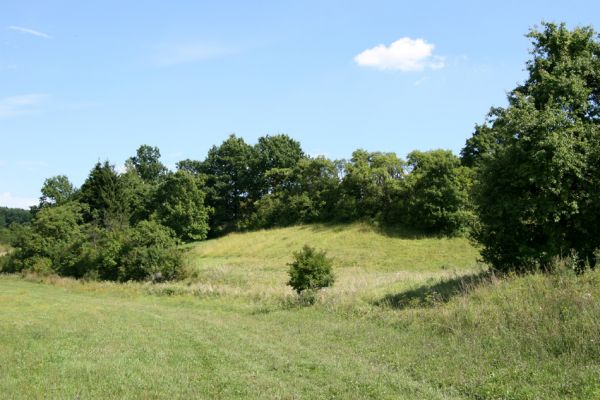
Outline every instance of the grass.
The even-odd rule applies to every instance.
[[[334,225],[311,225],[244,233],[234,233],[218,240],[202,242],[191,246],[188,259],[190,268],[194,273],[194,284],[201,292],[204,284],[206,292],[265,299],[281,299],[293,295],[291,289],[286,287],[288,264],[292,259],[292,253],[299,250],[306,244],[325,250],[334,260],[334,269],[336,276],[336,285],[323,293],[326,301],[350,304],[354,308],[357,301],[369,302],[386,292],[399,290],[432,280],[480,271],[482,266],[477,263],[478,251],[464,238],[415,237],[410,235],[383,233],[368,224]]]
[[[198,272],[196,280],[163,285],[80,282],[64,278],[0,277],[0,392],[3,398],[168,398],[363,399],[529,399],[600,398],[600,272],[577,276],[566,271],[551,276],[533,275],[498,279],[476,264],[476,251],[463,239],[415,238],[382,234],[361,224],[342,227],[300,227],[237,235],[190,246],[190,266]],[[320,246],[334,255],[339,279],[334,289],[325,291],[314,307],[299,307],[284,290],[286,263],[292,251],[307,243]]]

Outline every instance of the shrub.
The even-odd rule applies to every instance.
[[[153,221],[143,221],[134,227],[129,229],[126,233],[121,255],[118,279],[122,281],[135,280],[145,280],[160,281],[181,278],[184,272],[182,255],[176,247],[177,241],[172,230]]]
[[[326,256],[326,252],[317,250],[307,245],[305,245],[301,251],[294,253],[294,261],[288,265],[290,266],[289,273],[290,279],[288,283],[298,294],[302,294],[306,290],[311,292],[322,288],[332,286],[335,279],[332,269],[332,260]]]

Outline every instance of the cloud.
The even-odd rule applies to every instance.
[[[412,71],[420,71],[426,69],[439,69],[444,67],[444,58],[433,55],[434,45],[429,43],[422,39],[412,39],[408,37],[404,37],[386,46],[382,44],[365,50],[354,57],[354,61],[360,66],[377,68],[381,70],[397,70],[405,72]]]
[[[226,46],[201,41],[199,42],[191,42],[164,44],[159,46],[157,51],[153,58],[154,63],[159,66],[170,66],[219,58],[235,54],[240,50]]]
[[[22,197],[15,196],[11,194],[13,193],[8,192],[0,193],[0,206],[4,207],[15,208],[29,209],[29,207],[38,204],[39,199],[34,198]]]
[[[28,113],[34,110],[36,105],[37,106],[49,96],[45,94],[28,94],[24,95],[12,96],[0,98],[0,118],[5,118],[12,117]]]
[[[51,39],[51,36],[45,33],[28,28],[16,26],[9,26],[7,29],[15,31],[21,33],[43,38],[46,39]]]

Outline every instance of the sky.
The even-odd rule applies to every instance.
[[[119,169],[142,143],[160,147],[163,162],[173,169],[176,162],[188,158],[202,160],[211,146],[219,144],[233,132],[253,145],[260,136],[284,133],[300,141],[307,155],[349,159],[354,149],[393,152],[404,158],[411,150],[449,149],[458,154],[476,124],[483,122],[490,107],[506,105],[506,93],[526,78],[525,65],[531,45],[524,34],[543,21],[564,22],[570,27],[589,24],[600,30],[600,1],[397,1],[301,1],[252,1],[0,0],[0,206],[25,208],[37,203],[45,178],[66,174],[75,185],[81,185],[96,161],[110,160]]]

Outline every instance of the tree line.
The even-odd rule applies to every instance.
[[[30,211],[34,217],[30,225],[15,226],[13,244],[15,250],[4,267],[6,271],[32,270],[72,276],[114,280],[173,279],[181,276],[181,257],[176,248],[177,243],[200,240],[234,231],[319,222],[345,222],[367,219],[391,225],[402,224],[424,232],[454,235],[465,231],[472,217],[469,195],[472,171],[462,165],[460,159],[449,151],[412,152],[405,161],[390,153],[355,151],[350,160],[331,160],[325,157],[310,157],[303,151],[299,142],[284,134],[261,137],[255,145],[248,144],[241,138],[232,134],[221,144],[210,149],[204,160],[185,160],[178,162],[176,172],[169,171],[161,161],[159,148],[143,144],[126,163],[125,172],[119,173],[108,161],[95,164],[81,188],[75,188],[66,176],[50,177],[43,183],[39,204]]]
[[[307,156],[299,142],[284,134],[261,137],[253,146],[234,134],[211,148],[203,160],[186,159],[177,163],[177,171],[169,171],[160,160],[160,149],[143,144],[126,163],[125,172],[119,174],[109,162],[97,163],[81,187],[76,189],[64,175],[45,180],[39,205],[32,209],[32,224],[15,227],[14,251],[3,267],[7,271],[46,270],[72,276],[122,280],[139,279],[172,279],[182,275],[181,256],[176,249],[177,243],[204,239],[238,231],[305,223],[367,220],[390,226],[401,226],[429,234],[455,235],[468,232],[481,246],[483,259],[499,271],[549,270],[557,258],[570,256],[578,270],[595,266],[600,240],[600,105],[600,44],[597,33],[590,27],[567,29],[564,24],[543,23],[541,29],[532,29],[528,34],[533,46],[527,68],[530,78],[509,93],[506,108],[492,108],[485,122],[477,127],[458,157],[448,150],[412,151],[404,161],[392,152],[355,151],[349,161]]]

